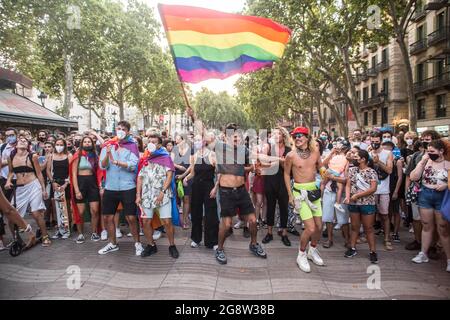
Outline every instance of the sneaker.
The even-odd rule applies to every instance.
[[[300,234],[296,229],[290,230],[288,228],[288,233],[290,233],[295,236],[300,236]]]
[[[410,243],[408,243],[405,247],[406,250],[414,251],[421,250],[421,244],[415,240]]]
[[[394,249],[391,242],[389,241],[384,241],[385,250],[390,251],[392,251]]]
[[[171,257],[177,259],[179,257],[179,253],[175,245],[171,245],[173,246],[169,246],[169,252]]]
[[[92,233],[91,237],[91,241],[98,242],[96,241],[100,241],[100,236],[96,233]]]
[[[63,233],[61,237],[61,239],[65,239],[63,240],[70,238],[70,232],[66,231],[68,232]]]
[[[296,261],[298,265],[301,270],[307,273],[311,272],[310,266],[308,260],[306,252],[302,252],[300,250]]]
[[[62,234],[58,231],[60,230],[56,231],[55,234],[50,238],[54,240],[62,238]]]
[[[334,226],[334,230],[340,230],[341,229],[341,225],[339,224],[337,224]]]
[[[384,235],[384,230],[380,228],[379,230],[375,232],[375,235],[379,236],[380,235]]]
[[[250,251],[255,255],[258,257],[265,258],[263,259],[267,258],[267,255],[265,251],[258,242],[254,245],[250,244],[249,247]]]
[[[301,225],[302,230],[305,230],[305,226],[303,222]]]
[[[108,243],[108,244],[97,252],[99,253],[97,254],[104,255],[111,252],[118,251],[119,249],[118,245],[113,245],[112,243]]]
[[[430,261],[429,260],[426,254],[421,251],[417,256],[412,259],[413,262],[418,264],[422,263],[426,263]]]
[[[141,230],[139,233],[140,236],[144,236],[144,232]]]
[[[328,233],[326,228],[322,233],[322,237],[324,238],[328,238]]]
[[[212,249],[216,251],[218,249],[218,245],[214,245]]]
[[[345,213],[345,209],[343,208],[341,204],[335,203],[334,206],[335,209],[342,213]]]
[[[146,257],[151,255],[157,253],[157,248],[156,244],[152,244],[154,245],[147,245],[143,251],[142,250],[141,257]]]
[[[313,247],[310,244],[307,256],[308,259],[313,261],[313,263],[319,266],[323,266],[325,265],[321,257],[320,256],[318,249]]]
[[[6,248],[3,243],[4,242],[0,240],[0,251],[2,251],[6,249]]]
[[[401,243],[400,242],[399,234],[398,233],[394,233],[392,236],[393,242],[397,243]]]
[[[281,239],[282,243],[286,246],[291,246],[291,243],[288,237],[286,236],[282,236]]]
[[[101,241],[106,241],[108,238],[108,234],[106,230],[103,230],[101,233]]]
[[[79,235],[76,240],[77,245],[78,244],[80,244],[84,243],[85,239],[84,235],[83,234],[79,234]]]
[[[161,238],[162,234],[162,232],[157,230],[156,229],[153,233],[153,240],[155,241]]]
[[[221,264],[227,264],[227,260],[224,250],[222,250],[216,249],[216,251],[215,256],[217,261]]]
[[[244,222],[243,222],[239,220],[233,227],[235,229],[239,229],[243,227],[244,226]]]
[[[199,247],[199,243],[197,243],[194,241],[192,241],[190,246],[192,247],[190,248],[198,248]]]
[[[132,237],[132,233],[130,232],[131,233],[127,233],[127,237]]]
[[[372,264],[377,264],[378,262],[377,253],[375,252],[370,252],[369,255],[369,259]]]
[[[347,258],[350,258],[356,256],[357,254],[357,252],[355,248],[350,248],[345,252],[344,256]]]
[[[273,235],[268,233],[267,233],[265,237],[263,238],[262,243],[264,244],[268,243],[273,240]]]
[[[121,232],[120,228],[116,228],[116,238],[122,238],[123,236]]]
[[[409,230],[409,233],[414,233],[414,229],[412,226]]]
[[[136,242],[135,245],[135,255],[137,256],[141,256],[141,255],[144,250],[144,249],[141,243],[140,242]]]
[[[244,238],[250,238],[250,232],[248,227],[244,227],[243,230],[243,234]]]

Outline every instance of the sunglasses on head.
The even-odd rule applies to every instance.
[[[294,134],[293,136],[295,139],[303,137],[308,138],[308,135],[301,133],[296,133],[298,134]]]

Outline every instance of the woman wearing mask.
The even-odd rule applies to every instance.
[[[346,198],[343,202],[347,204],[350,213],[351,227],[351,231],[350,248],[345,252],[345,257],[350,258],[357,254],[356,247],[357,239],[359,235],[361,223],[362,222],[369,246],[370,251],[369,256],[370,263],[378,263],[375,241],[375,235],[373,227],[375,220],[376,207],[375,194],[377,187],[378,179],[376,171],[369,166],[369,155],[367,151],[363,150],[359,150],[354,157],[353,162],[353,166],[348,169],[348,177],[346,185]]]
[[[53,192],[63,193],[66,199],[66,203],[69,204],[70,202],[69,171],[69,164],[72,160],[72,155],[68,152],[67,147],[66,141],[60,138],[55,141],[55,151],[51,156],[48,162],[47,169],[47,175],[52,184]],[[60,239],[58,238],[66,239],[70,237],[70,231],[65,230],[63,223],[59,217],[57,217],[58,221],[58,227],[56,232],[52,239]],[[69,210],[70,206],[68,204],[67,209]]]
[[[52,155],[54,151],[54,143],[50,141],[46,141],[44,145],[44,152],[45,156],[39,157],[39,162],[44,180],[47,192],[49,194],[49,198],[44,201],[46,207],[46,211],[44,215],[46,222],[46,227],[49,228],[57,225],[56,221],[56,217],[54,213],[52,204],[53,190],[52,185],[48,177],[47,172],[47,167]]]
[[[70,175],[71,197],[72,198],[74,222],[77,226],[77,230],[79,235],[76,241],[79,244],[84,243],[85,239],[83,233],[84,227],[83,215],[85,211],[85,202],[88,201],[90,208],[92,233],[91,238],[92,241],[99,241],[100,237],[97,233],[97,228],[99,221],[99,205],[100,197],[99,190],[101,186],[101,171],[98,165],[98,158],[93,140],[89,137],[84,137],[81,141],[79,150],[74,156],[70,165]]]
[[[199,135],[194,138],[194,145],[196,152],[191,158],[190,174],[183,180],[184,185],[187,185],[189,180],[193,178],[191,206],[192,224],[191,238],[192,240],[191,247],[196,248],[198,247],[202,239],[203,208],[205,208],[204,219],[204,243],[207,248],[212,248],[218,244],[219,219],[218,218],[216,197],[219,179],[214,183],[216,159],[215,153],[206,147],[206,141]]]
[[[401,155],[405,160],[414,153],[414,143],[418,140],[417,136],[415,132],[409,131],[404,135],[405,147],[401,149]]]
[[[414,170],[410,174],[411,181],[417,181],[421,180],[421,190],[419,194],[418,203],[422,224],[422,239],[421,250],[417,256],[411,260],[416,263],[425,263],[429,261],[427,253],[433,240],[433,235],[436,224],[441,244],[446,254],[447,260],[447,267],[446,271],[450,273],[450,241],[447,221],[442,218],[441,207],[445,191],[448,185],[448,173],[450,169],[450,161],[444,160],[444,155],[446,150],[444,142],[440,140],[433,140],[428,146],[427,152],[423,155],[422,159]]]

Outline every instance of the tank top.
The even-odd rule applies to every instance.
[[[181,155],[179,146],[175,146],[173,150],[174,154],[174,163],[181,166],[185,167],[187,169],[190,165],[190,156],[191,154],[190,147],[188,144],[187,150],[184,155]],[[176,168],[175,175],[182,175],[184,172]]]
[[[53,160],[53,165],[52,163],[53,169],[53,178],[56,180],[64,180],[68,178],[69,174],[69,162],[67,157],[66,159],[62,160]]]
[[[280,164],[277,173],[273,175],[265,175],[264,178],[265,185],[273,184],[272,185],[280,184],[283,186],[285,185],[284,180],[284,170],[283,168]],[[285,150],[282,156],[286,158],[287,154],[291,151],[291,147],[285,146]],[[270,148],[269,153],[268,155],[271,156],[272,154],[272,148]]]
[[[195,182],[208,181],[213,181],[214,179],[215,171],[215,167],[209,163],[209,159],[208,156],[202,157],[198,156],[196,163],[194,166],[194,173],[195,171],[194,180],[194,184]]]

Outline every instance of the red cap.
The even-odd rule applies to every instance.
[[[307,135],[309,135],[309,129],[305,127],[298,127],[294,129],[291,133],[291,135],[294,135],[299,133]]]

